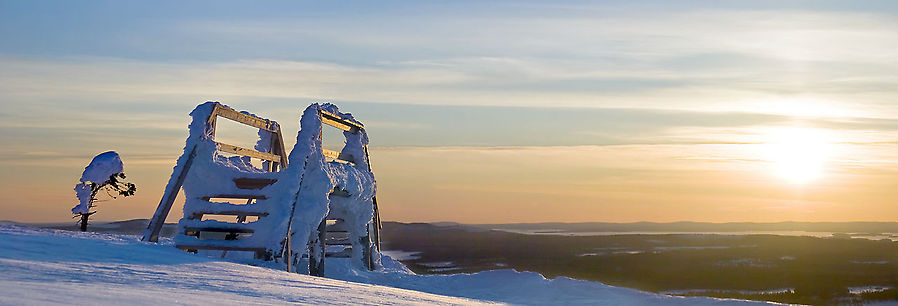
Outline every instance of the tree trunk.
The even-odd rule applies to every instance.
[[[88,219],[90,215],[89,213],[87,214],[81,214],[80,229],[82,232],[86,232],[87,231]]]

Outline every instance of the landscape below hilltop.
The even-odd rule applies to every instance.
[[[670,295],[715,297],[808,304],[857,303],[898,299],[898,242],[898,222],[836,222],[722,223],[685,222],[665,223],[549,223],[468,225],[451,222],[421,223],[383,222],[383,252],[420,274],[451,274],[510,269],[537,272],[549,278],[562,276]],[[91,231],[137,236],[146,225],[147,219],[92,224]],[[76,224],[36,224],[48,228],[76,230]],[[170,236],[176,231],[176,224],[165,224],[162,236]]]

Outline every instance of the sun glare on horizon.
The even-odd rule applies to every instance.
[[[822,131],[808,128],[779,128],[770,132],[765,148],[766,159],[771,162],[772,169],[777,176],[795,184],[805,184],[821,178],[824,174],[825,165],[831,150],[831,145]]]

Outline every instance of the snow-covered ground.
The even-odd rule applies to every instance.
[[[154,244],[138,242],[138,236],[100,234],[38,229],[13,225],[0,225],[0,305],[58,304],[95,305],[109,304],[156,305],[161,303],[194,305],[243,304],[480,304],[493,301],[520,304],[591,304],[640,305],[673,304],[706,305],[749,303],[744,301],[698,298],[671,297],[565,278],[548,280],[535,273],[504,270],[452,275],[415,275],[388,257],[384,257],[384,269],[372,272],[354,270],[330,260],[326,267],[328,278],[314,277],[185,253],[172,247],[170,241]]]

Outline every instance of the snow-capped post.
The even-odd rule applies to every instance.
[[[123,180],[127,177],[123,172],[123,165],[119,155],[113,151],[108,151],[95,156],[90,163],[85,169],[80,179],[80,183],[75,186],[74,190],[79,201],[79,204],[72,208],[73,218],[80,218],[79,222],[81,231],[87,231],[88,220],[90,216],[96,213],[96,211],[90,211],[97,199],[97,195],[101,190],[114,199],[118,196],[128,197],[134,194],[136,190],[136,185]]]

